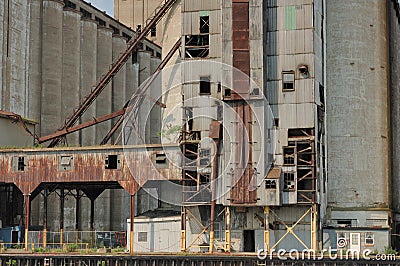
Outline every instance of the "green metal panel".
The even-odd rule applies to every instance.
[[[287,6],[286,9],[286,19],[285,23],[286,27],[286,30],[295,30],[296,28],[296,7],[294,6]]]
[[[200,17],[209,16],[210,12],[211,11],[199,11],[199,15]]]

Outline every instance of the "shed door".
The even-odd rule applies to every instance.
[[[350,233],[350,250],[355,251],[361,252],[360,251],[361,247],[360,240],[360,233]]]

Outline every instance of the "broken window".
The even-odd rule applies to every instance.
[[[209,26],[210,24],[209,20],[209,16],[200,16],[200,33],[209,33]]]
[[[76,8],[76,4],[72,3],[71,1],[65,0],[64,0],[65,8],[77,9]]]
[[[25,163],[25,157],[21,156],[17,156],[19,157],[13,157],[13,162],[12,160],[13,166],[13,171],[17,172],[18,171],[25,171],[26,164]]]
[[[295,173],[291,172],[285,172],[284,175],[284,191],[295,191]]]
[[[120,156],[118,155],[107,155],[105,161],[105,169],[120,169]]]
[[[225,89],[224,92],[224,97],[231,97],[231,89]]]
[[[265,188],[268,189],[276,189],[277,185],[276,180],[270,179],[266,179],[265,182]]]
[[[282,73],[283,91],[291,91],[295,90],[295,72],[293,71],[287,71],[289,72],[284,72]]]
[[[96,23],[97,21],[100,27],[101,26],[105,27],[106,26],[106,22],[98,17],[96,15],[95,19]]]
[[[210,164],[210,158],[211,150],[209,149],[201,149],[200,152],[200,165],[203,166],[209,166]]]
[[[211,94],[211,88],[210,77],[200,77],[200,94]]]
[[[188,58],[203,58],[208,56],[209,54],[209,37],[208,33],[203,35],[189,35],[185,36],[185,57]]]
[[[365,245],[372,246],[374,245],[374,234],[369,232],[370,233],[366,233],[365,236]]]
[[[294,165],[295,163],[295,147],[284,147],[283,149],[284,165]]]
[[[92,16],[92,14],[86,10],[82,8],[80,8],[80,12],[82,13],[82,17],[85,18],[91,18]]]
[[[138,242],[147,242],[147,232],[138,232]]]

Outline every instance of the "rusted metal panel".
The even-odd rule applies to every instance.
[[[179,148],[176,146],[161,146],[153,145],[147,148],[142,146],[126,148],[120,147],[95,148],[57,149],[5,150],[0,151],[0,182],[9,183],[13,183],[25,194],[30,194],[42,183],[64,183],[117,182],[132,195],[143,185],[149,180],[180,180],[180,170],[175,163],[170,163],[168,167],[159,167],[153,164],[155,154],[164,153],[167,157],[174,161],[179,161]],[[72,170],[62,171],[59,166],[61,162],[61,155],[72,156],[73,164]],[[13,168],[13,157],[26,157],[26,164],[24,169],[19,171]],[[114,154],[119,161],[118,166],[112,167],[118,169],[106,169],[106,157]]]

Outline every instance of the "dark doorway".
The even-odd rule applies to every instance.
[[[18,234],[20,232],[16,231],[11,231],[11,243],[16,244],[18,244],[19,243]]]
[[[255,231],[253,230],[244,230],[244,252],[255,252]]]

